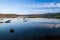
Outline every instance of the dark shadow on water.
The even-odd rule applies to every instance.
[[[11,34],[11,38],[10,36],[9,40],[60,40],[60,28],[34,28],[28,29],[25,31],[20,32],[20,30],[16,33],[15,29],[13,28],[12,28],[9,30]],[[14,34],[15,32],[16,34],[17,35]],[[58,32],[58,30],[59,30],[59,31]],[[57,33],[57,34],[56,35],[56,33]],[[42,35],[41,36],[41,34],[42,34]],[[44,35],[45,34],[47,35]]]
[[[60,40],[60,35],[46,35],[38,37],[33,37],[33,40]]]

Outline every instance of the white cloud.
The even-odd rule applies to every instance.
[[[25,14],[38,13],[42,13],[55,12],[60,12],[60,3],[56,3],[55,2],[51,3],[38,3],[26,4],[17,4],[13,5],[15,4],[8,5],[0,4],[0,12],[9,13],[16,13]],[[45,8],[45,9],[44,10],[44,8]],[[48,8],[48,9],[47,10],[47,8]],[[54,9],[53,10],[53,8],[54,8]]]
[[[37,12],[37,14],[48,13],[53,13],[60,12],[60,9],[51,9],[45,10],[47,9],[43,10],[44,9],[40,10],[33,10],[33,12],[31,12],[36,14]]]
[[[48,8],[55,7],[59,7],[60,9],[60,3],[36,3],[36,5],[35,3],[33,7],[36,8]]]
[[[52,2],[54,3],[37,3],[33,4],[32,8],[33,6],[33,11],[31,12],[36,14],[39,13],[37,14],[44,13],[51,13],[60,12],[60,3],[56,3]]]

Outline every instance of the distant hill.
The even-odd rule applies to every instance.
[[[0,14],[0,18],[14,18],[21,17],[32,18],[60,18],[60,13],[46,13],[44,14],[35,14],[23,15],[11,14]]]
[[[0,14],[0,18],[15,18],[19,16],[20,15],[12,14]]]
[[[44,15],[46,16],[44,17],[49,18],[60,18],[60,13],[48,13]]]
[[[28,16],[30,18],[60,18],[60,13],[46,13],[44,14],[30,14],[25,16]]]

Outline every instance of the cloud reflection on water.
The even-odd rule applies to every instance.
[[[32,26],[38,27],[42,26],[43,27],[53,28],[51,27],[60,27],[60,19],[53,19],[43,18],[24,18],[26,19],[27,19],[27,22],[25,23],[23,19],[25,19],[23,18],[20,18],[18,21],[18,18],[4,18],[5,21],[9,19],[9,20],[13,20],[10,22],[16,25],[15,23],[18,23],[23,24],[23,25],[27,23],[31,23],[35,22],[37,24],[32,24]],[[22,23],[20,23],[20,22],[21,22]],[[1,24],[2,24],[2,23],[1,22]]]

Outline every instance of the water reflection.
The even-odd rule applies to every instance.
[[[36,37],[40,37],[38,36],[43,35],[53,34],[60,35],[60,19],[53,19],[39,18],[25,18],[23,21],[23,18],[20,18],[19,20],[16,18],[4,18],[3,22],[4,21],[5,22],[7,20],[11,20],[11,23],[4,23],[0,24],[0,39],[3,40],[26,40],[24,39],[28,40],[31,39],[31,40]],[[28,19],[27,22],[24,22],[24,20],[25,20]],[[27,39],[28,38],[30,39]]]

